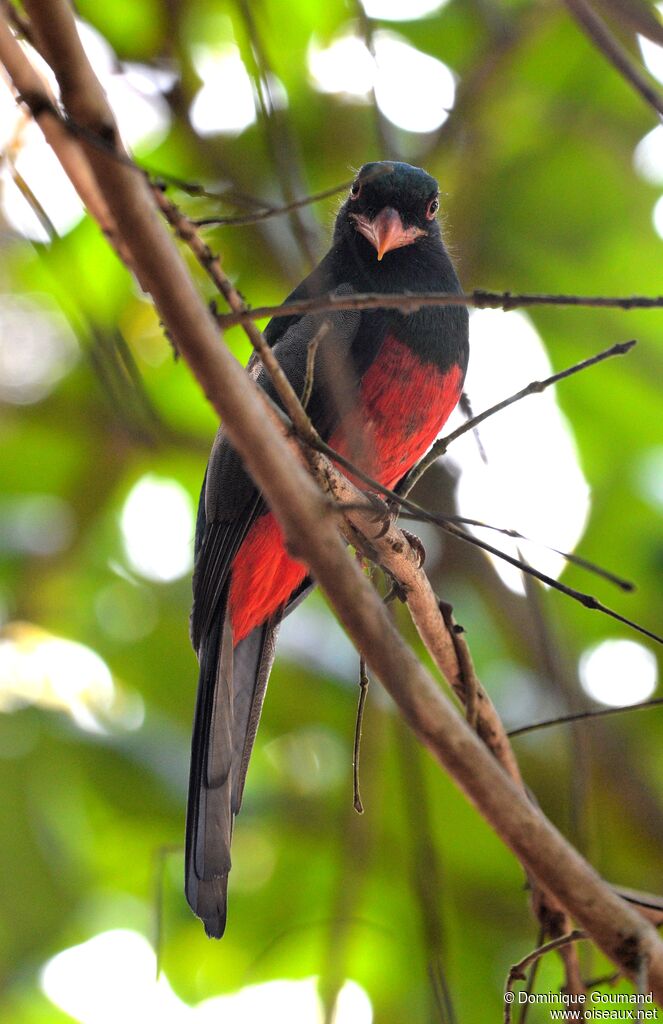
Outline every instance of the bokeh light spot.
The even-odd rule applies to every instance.
[[[256,121],[256,109],[252,83],[237,47],[229,43],[219,48],[198,47],[194,54],[194,64],[203,84],[193,101],[190,111],[191,122],[196,132],[202,136],[218,134],[238,135]],[[221,97],[232,97],[232,102],[223,102]]]
[[[125,502],[121,513],[120,522],[126,556],[132,568],[144,578],[159,582],[171,582],[190,572],[193,562],[194,511],[189,494],[176,480],[157,477],[149,473],[140,479],[131,490]]]
[[[582,654],[579,667],[582,686],[591,697],[605,705],[618,707],[632,705],[648,699],[656,689],[658,674],[656,657],[648,648],[633,640],[610,639],[602,642]]]
[[[572,433],[555,400],[553,388],[539,395],[528,397],[483,422],[478,431],[487,456],[487,465],[483,462],[475,439],[470,431],[451,446],[448,457],[462,469],[458,486],[458,501],[461,514],[501,527],[515,528],[523,534],[563,550],[573,550],[583,532],[589,511],[589,488],[581,469]],[[521,312],[475,311],[470,318],[471,356],[466,388],[477,414],[533,380],[546,378],[551,372],[550,361],[540,338],[529,318]],[[565,563],[559,556],[541,546],[507,541],[495,534],[476,529],[477,534],[517,558],[518,548],[530,562],[554,578],[560,574]],[[491,555],[494,566],[505,583],[516,592],[523,593],[520,570]],[[462,419],[458,413],[445,429],[449,432]]]
[[[340,94],[357,98],[365,98],[373,87],[375,72],[374,61],[363,40],[354,35],[348,35],[335,39],[326,49],[321,49],[312,43],[309,49],[308,60],[309,70],[315,85],[319,91],[332,94]]]
[[[116,687],[108,666],[98,654],[85,645],[53,635],[29,623],[15,622],[4,627],[0,641],[0,711],[10,712],[28,705],[66,712],[81,729],[90,732],[105,732],[107,726],[135,729],[143,723],[143,703],[137,695],[122,694]]]
[[[409,0],[405,2],[401,0],[362,0],[362,4],[368,16],[379,20],[402,21],[410,21],[420,19],[437,13],[445,6],[448,0]]]
[[[123,928],[99,934],[85,942],[56,954],[43,967],[40,980],[43,992],[52,1003],[83,1024],[143,1024],[147,1021],[158,1021],[163,1024],[245,1024],[249,1021],[269,1020],[271,1024],[322,1024],[325,1018],[315,978],[296,980],[279,979],[247,987],[229,995],[216,996],[190,1008],[174,993],[164,973],[155,980],[155,956],[147,940],[137,932]],[[340,987],[333,1024],[371,1024],[373,1017],[371,1002],[366,992],[356,982],[348,980]]]
[[[377,32],[375,44],[377,71],[375,86],[376,101],[382,113],[395,125],[404,130],[416,133],[428,133],[436,130],[446,121],[455,99],[455,82],[453,74],[446,65],[391,34]]]
[[[658,125],[640,140],[634,151],[634,167],[643,179],[655,185],[663,185],[663,125]]]
[[[663,196],[661,196],[655,205],[653,210],[652,217],[654,227],[658,235],[663,239]]]
[[[21,405],[32,404],[45,398],[76,363],[79,353],[78,344],[65,318],[45,297],[17,296],[0,295],[0,401]]]
[[[74,532],[74,515],[71,506],[59,497],[47,494],[30,494],[0,499],[0,552],[19,553],[41,556],[51,556],[65,549],[71,542]]]
[[[651,75],[663,84],[663,47],[642,35],[638,35],[638,39],[644,63]],[[658,13],[663,13],[663,4],[657,4]]]
[[[455,100],[455,79],[448,67],[436,58],[422,52],[394,33],[379,31],[374,36],[374,58],[361,38],[352,34],[341,36],[324,49],[311,45],[308,56],[309,70],[315,86],[321,91],[364,100],[374,87],[377,105],[385,117],[398,127],[413,133],[426,133],[434,131],[444,123]]]

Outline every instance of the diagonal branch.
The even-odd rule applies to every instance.
[[[511,738],[560,725],[579,721],[625,714],[630,712],[649,709],[663,705],[663,698],[654,698],[635,704],[618,707],[612,707],[588,710],[561,716],[551,719],[522,726],[509,730],[507,735]]]
[[[566,5],[575,19],[595,46],[606,58],[635,91],[658,113],[659,117],[663,116],[663,95],[632,60],[626,50],[610,31],[605,23],[586,0],[565,0]]]
[[[192,219],[192,223],[199,227],[222,226],[241,226],[257,223],[277,216],[281,216],[336,195],[349,189],[352,184],[352,179],[340,184],[306,196],[298,198],[279,206],[265,204],[265,208],[252,213],[242,215],[209,217]]]
[[[564,379],[614,356],[627,354],[636,344],[635,340],[622,343],[618,343],[605,350],[547,378],[542,381],[533,381],[519,391],[495,404],[483,412],[467,420],[454,431],[436,441],[424,457],[410,472],[398,489],[399,494],[406,496],[425,472],[438,458],[446,453],[450,444],[464,434],[474,429],[488,418],[530,395],[542,393],[546,389]]]

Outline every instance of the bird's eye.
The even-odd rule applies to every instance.
[[[362,185],[360,181],[355,181],[352,186],[350,191],[350,195],[352,199],[357,199],[361,193]]]
[[[434,219],[437,212],[439,208],[439,198],[436,196],[429,201],[426,211],[426,217],[430,220]]]

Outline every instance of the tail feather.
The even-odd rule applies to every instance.
[[[255,629],[237,645],[234,651],[234,730],[232,801],[232,815],[237,814],[240,808],[248,765],[258,726],[268,681],[275,655],[275,647],[281,616],[280,612],[271,617],[267,622]]]
[[[278,614],[252,632],[233,649],[231,626],[226,615],[218,630],[210,632],[202,641],[199,653],[200,669],[193,733],[186,833],[186,897],[194,913],[203,920],[207,934],[219,938],[225,929],[228,875],[231,867],[230,848],[234,817],[239,810],[249,760],[258,725],[269,674],[273,663],[276,633],[281,616]]]

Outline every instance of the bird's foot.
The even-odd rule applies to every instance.
[[[426,550],[420,538],[401,527],[401,531],[412,549],[418,557],[419,564],[419,568],[423,567],[426,559]]]
[[[366,490],[363,494],[373,507],[375,511],[374,520],[382,523],[382,527],[376,539],[379,539],[385,535],[396,518],[398,510],[392,502],[386,501],[373,492]]]

